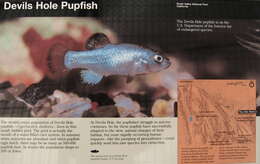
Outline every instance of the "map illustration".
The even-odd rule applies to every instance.
[[[249,80],[190,80],[188,81],[180,81],[178,87],[178,116],[179,160],[179,164],[192,163],[226,163],[253,162],[255,161],[256,127],[256,117],[254,113],[246,114],[241,114],[241,111],[250,111],[255,110],[256,96],[255,81]]]

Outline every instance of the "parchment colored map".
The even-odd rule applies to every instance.
[[[254,80],[187,80],[178,82],[178,163],[181,164],[220,164],[233,163],[256,162],[256,115],[253,110],[256,110],[256,89]],[[250,111],[254,113],[241,114],[241,111]]]

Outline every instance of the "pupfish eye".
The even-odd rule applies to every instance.
[[[154,57],[154,61],[158,63],[162,63],[164,59],[163,57],[159,55],[155,55]]]

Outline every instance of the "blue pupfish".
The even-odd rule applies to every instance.
[[[104,34],[95,34],[89,41],[86,46],[89,50],[83,51],[69,51],[65,53],[64,59],[64,63],[65,67],[69,70],[81,68],[81,76],[84,83],[90,84],[94,85],[100,82],[104,76],[117,75],[124,75],[130,77],[141,74],[144,74],[154,72],[158,72],[167,68],[171,65],[170,60],[162,56],[151,50],[143,48],[139,46],[130,44],[111,44],[108,39]]]

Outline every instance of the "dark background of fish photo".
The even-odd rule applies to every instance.
[[[147,8],[143,7],[137,9],[143,11],[144,16],[133,16],[125,17],[121,16],[85,17],[26,17],[1,19],[0,28],[0,117],[177,117],[177,81],[185,79],[257,79],[257,109],[260,110],[260,98],[259,94],[260,86],[260,20],[224,19],[232,24],[232,29],[226,30],[218,30],[214,32],[176,32],[176,16],[154,16],[150,9],[148,14],[144,14]],[[66,50],[54,48],[58,44],[64,44],[67,50],[86,50],[85,45],[87,40],[95,33],[105,33],[112,43],[130,43],[151,49],[168,58],[171,62],[171,66],[160,72],[134,76],[130,81],[126,76],[115,75],[106,77],[99,83],[95,85],[83,84],[80,74],[80,70],[76,69],[65,73],[59,72],[55,75],[49,70],[50,64],[48,57],[50,52],[56,55],[64,54]],[[134,13],[126,9],[126,11],[120,10],[122,15],[128,12]],[[56,63],[57,67],[62,63]]]

